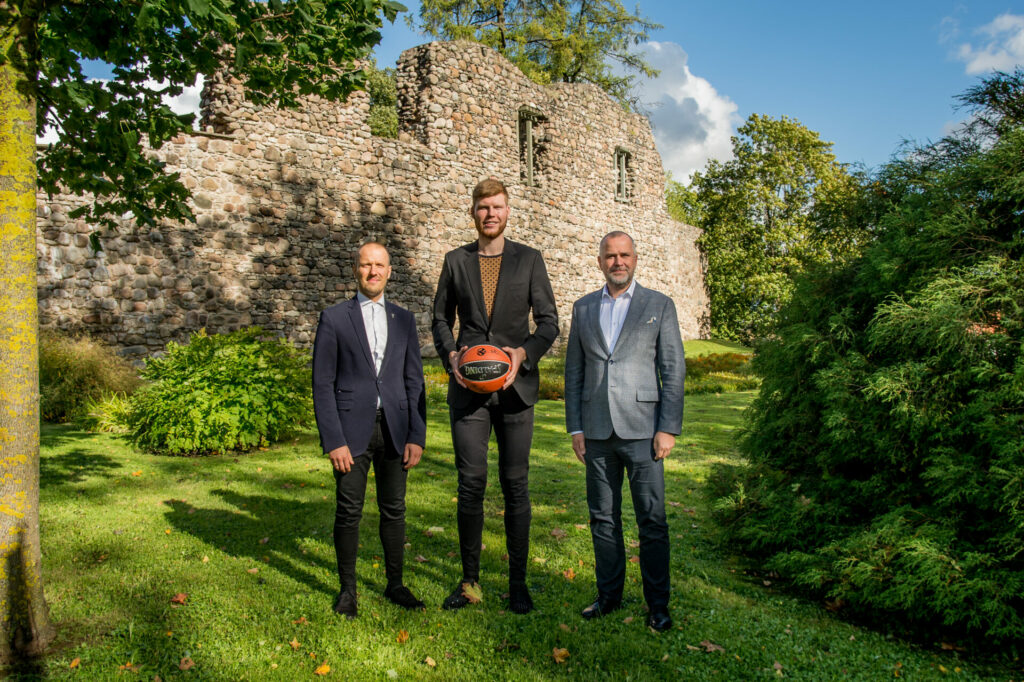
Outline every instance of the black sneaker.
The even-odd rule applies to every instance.
[[[422,601],[416,598],[406,586],[401,584],[396,586],[386,588],[383,594],[387,600],[400,607],[411,610],[424,609],[426,605]]]
[[[455,610],[463,608],[473,601],[467,595],[467,589],[475,588],[478,592],[480,588],[479,584],[474,582],[460,582],[448,597],[446,597],[442,604],[442,608],[446,610]]]
[[[357,603],[356,596],[353,592],[345,591],[341,591],[336,599],[333,609],[336,613],[343,615],[349,620],[354,619],[357,615]]]
[[[526,584],[511,584],[509,594],[509,610],[516,614],[525,614],[534,610],[534,605]]]

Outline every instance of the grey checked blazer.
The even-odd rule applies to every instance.
[[[614,434],[624,439],[652,438],[657,430],[677,435],[681,432],[684,398],[685,365],[683,348],[674,302],[666,295],[637,285],[613,353],[609,353],[600,325],[601,290],[586,295],[574,303],[566,355],[565,376],[566,427],[570,433],[582,431],[585,438],[603,440]]]

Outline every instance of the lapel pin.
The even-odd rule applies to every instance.
[[[647,322],[646,324],[650,324],[656,321],[657,318],[655,317],[651,317]]]

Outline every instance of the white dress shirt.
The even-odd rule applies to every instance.
[[[600,325],[605,341],[610,353],[613,352],[628,312],[636,284],[634,279],[626,291],[613,298],[610,294],[607,283],[602,291],[600,310]]]
[[[388,335],[386,313],[383,294],[377,302],[369,298],[361,292],[357,292],[357,300],[360,305],[364,326],[375,367],[375,371],[379,374],[381,368]],[[377,407],[381,408],[381,399],[378,394]]]

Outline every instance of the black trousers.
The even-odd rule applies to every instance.
[[[652,439],[624,440],[613,434],[611,438],[602,440],[586,439],[586,482],[591,531],[595,554],[597,587],[599,595],[614,601],[621,599],[626,569],[621,512],[623,473],[627,474],[638,528],[640,568],[645,599],[650,607],[667,607],[670,593],[670,545],[665,508],[664,461],[654,461]]]
[[[514,391],[507,390],[481,397],[465,408],[450,407],[451,428],[458,478],[458,529],[464,581],[475,582],[479,581],[481,541],[484,522],[483,503],[487,481],[488,443],[492,429],[497,443],[499,478],[504,498],[506,543],[509,560],[509,578],[511,584],[524,584],[529,547],[531,512],[528,483],[529,455],[532,442],[534,409],[524,404]]]
[[[384,421],[380,410],[368,450],[355,458],[352,468],[346,473],[334,471],[336,483],[336,513],[333,532],[341,590],[356,593],[356,563],[359,541],[359,526],[362,516],[369,468],[372,464],[375,474],[378,510],[380,514],[379,533],[383,548],[388,586],[402,584],[404,546],[405,540],[405,500],[407,471],[403,469],[402,454],[395,451],[388,438],[383,437]]]

